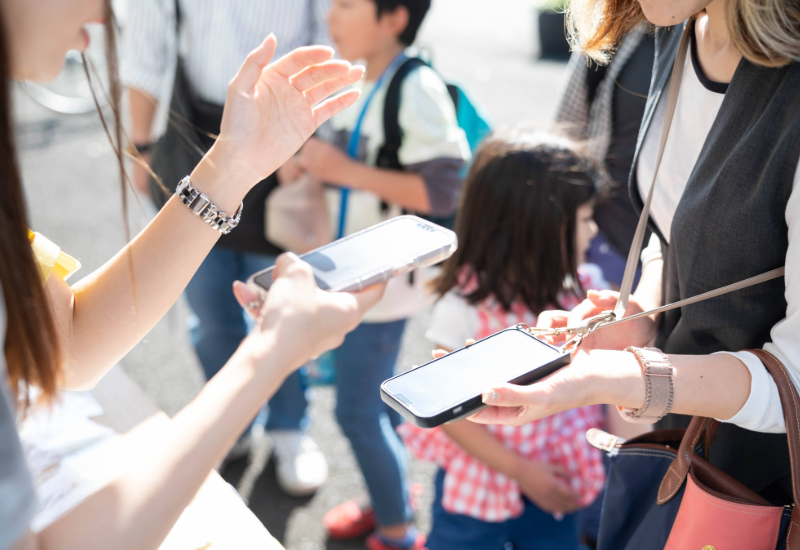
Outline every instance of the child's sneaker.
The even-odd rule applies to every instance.
[[[366,496],[357,499],[348,501],[336,506],[324,515],[323,522],[331,539],[344,540],[363,537],[375,530],[376,522],[373,510]],[[415,483],[410,486],[410,502],[413,510],[418,509],[418,501],[424,490],[421,484]]]
[[[350,500],[335,507],[326,513],[323,518],[323,522],[331,538],[336,539],[343,540],[362,537],[370,533],[375,529],[376,521],[372,507],[367,503],[354,500]]]

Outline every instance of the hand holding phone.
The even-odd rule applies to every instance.
[[[570,363],[570,355],[561,349],[550,345],[517,328],[511,328],[499,332],[464,348],[385,381],[381,386],[382,399],[406,418],[420,427],[430,428],[472,415],[484,407],[482,396],[483,392],[495,386],[508,383],[523,385],[531,384],[549,375]]]
[[[290,369],[295,369],[324,352],[339,346],[347,333],[357,327],[364,313],[376,304],[382,296],[384,285],[376,285],[359,293],[333,293],[322,291],[316,286],[310,266],[291,254],[284,254],[278,258],[276,265],[277,273],[273,291],[268,294],[264,303],[255,311],[248,309],[257,319],[256,327],[247,338],[244,345],[248,346],[252,355],[267,357]],[[264,349],[271,350],[269,354],[260,353]],[[279,342],[280,346],[274,346],[274,342]]]

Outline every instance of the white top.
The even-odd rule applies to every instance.
[[[229,82],[236,73],[249,52],[259,45],[270,32],[274,32],[278,40],[276,59],[297,47],[330,43],[326,20],[331,0],[180,0],[182,23],[180,50],[187,76],[194,92],[203,100],[220,105],[224,104]],[[125,84],[143,91],[160,100],[171,87],[173,78],[172,69],[179,50],[175,27],[175,0],[135,0],[128,3],[127,16],[125,24],[122,75]]]
[[[403,141],[398,153],[400,163],[408,169],[423,176],[432,203],[438,194],[449,194],[454,200],[460,190],[461,182],[458,172],[460,165],[454,169],[456,177],[441,177],[442,171],[452,171],[451,162],[462,163],[472,158],[465,132],[458,126],[455,107],[444,82],[438,74],[428,67],[421,67],[406,76],[401,87],[401,98],[398,122],[403,133]],[[364,316],[364,321],[369,323],[388,322],[411,317],[429,307],[433,301],[428,285],[434,272],[428,269],[415,272],[413,285],[409,284],[409,276],[401,276],[390,280],[382,301]],[[382,210],[380,197],[370,192],[351,190],[349,194],[345,230],[346,236],[401,214],[402,210],[394,205]],[[385,141],[383,122],[384,103],[391,74],[387,76],[381,88],[377,90],[365,114],[361,127],[358,159],[374,166],[378,151]],[[334,133],[334,142],[346,149],[364,105],[376,82],[364,82],[359,100],[352,106],[331,119],[330,128]],[[327,195],[332,221],[338,228],[341,193],[339,188],[330,188]],[[443,189],[454,184],[459,188]]]
[[[425,336],[432,344],[444,347],[448,352],[464,347],[466,340],[476,338],[481,327],[481,321],[478,306],[470,304],[461,294],[459,290],[455,289],[447,292],[437,301],[433,310],[431,322]],[[578,274],[581,279],[581,284],[585,290],[601,290],[610,288],[608,283],[604,278],[602,269],[594,264],[585,263],[578,267]],[[524,322],[535,324],[535,316],[530,319]],[[509,316],[507,322],[511,323],[515,322]],[[571,308],[572,304],[567,303],[563,306]]]
[[[2,351],[6,333],[6,314],[2,288],[0,288],[0,550],[13,547],[28,530],[37,508],[37,501],[32,479],[24,458],[16,426],[16,411],[8,388],[5,355]]]
[[[657,179],[650,215],[668,242],[670,237],[670,227],[679,201],[707,136],[720,108],[724,95],[707,89],[700,81],[691,64],[691,59],[688,55],[678,101]],[[772,341],[765,344],[764,349],[772,353],[784,363],[796,387],[800,389],[800,190],[800,166],[795,176],[793,191],[789,199],[785,213],[789,242],[786,260],[786,299],[788,304],[786,318],[773,327],[771,333]],[[741,410],[729,422],[754,431],[785,434],[785,424],[776,385],[757,356],[747,352],[731,353],[739,359],[750,369],[752,378],[750,396]],[[651,183],[665,116],[668,93],[664,93],[656,110],[643,144],[637,167],[637,182],[641,196],[646,197]]]

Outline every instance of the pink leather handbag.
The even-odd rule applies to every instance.
[[[677,455],[663,480],[658,493],[658,504],[664,504],[674,497],[682,485],[687,483],[680,506],[664,550],[774,550],[778,548],[782,517],[787,507],[774,506],[701,458],[694,451],[703,434],[709,443],[718,421],[695,416],[686,432]],[[784,366],[771,354],[763,350],[749,350],[760,358],[776,382],[783,406],[790,452],[794,501],[798,503],[800,442],[800,398]],[[786,550],[800,550],[800,512],[794,508],[786,535]]]

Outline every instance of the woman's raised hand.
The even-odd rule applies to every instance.
[[[330,292],[319,290],[310,266],[292,254],[284,254],[278,258],[273,276],[274,281],[262,305],[258,297],[241,282],[234,287],[237,299],[258,321],[257,327],[248,337],[243,345],[258,357],[269,355],[271,359],[277,359],[288,369],[285,374],[303,365],[310,359],[338,346],[343,342],[345,335],[357,327],[364,313],[376,304],[382,297],[385,285],[376,285],[358,293]]]
[[[339,60],[333,60],[333,49],[323,46],[315,46],[299,48],[271,63],[277,44],[275,36],[270,34],[261,45],[250,53],[237,74],[229,84],[220,135],[208,155],[209,167],[226,174],[229,184],[240,186],[243,195],[255,184],[272,173],[293,155],[321,124],[356,101],[360,93],[357,89],[329,97],[364,77],[364,69]]]

